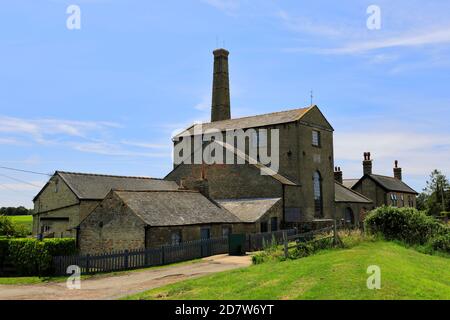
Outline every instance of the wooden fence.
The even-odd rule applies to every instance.
[[[126,270],[155,266],[190,260],[229,252],[228,237],[208,239],[183,242],[177,245],[167,245],[156,248],[132,250],[116,251],[103,254],[91,255],[58,256],[53,258],[53,269],[55,275],[66,275],[67,268],[72,265],[78,266],[81,270],[81,274],[88,274]],[[255,251],[263,249],[265,244],[275,241],[280,245],[283,240],[283,234],[294,235],[298,232],[294,229],[263,233],[253,234],[247,234],[245,246],[247,251]]]
[[[58,256],[53,258],[53,267],[55,275],[65,275],[68,267],[72,265],[78,266],[81,270],[81,274],[87,274],[125,270],[135,269],[161,265],[190,260],[224,253],[228,253],[228,238],[224,238],[208,239],[185,242],[175,245],[167,245],[156,248],[118,251],[95,255]]]

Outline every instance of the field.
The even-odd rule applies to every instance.
[[[130,299],[229,299],[233,300],[248,299],[446,299],[450,299],[450,258],[427,255],[392,242],[377,241],[362,243],[350,249],[341,249],[325,250],[315,255],[300,259],[281,262],[272,262],[177,283],[128,297]],[[378,265],[381,270],[381,290],[368,290],[366,282],[369,275],[366,271],[369,265]]]
[[[25,226],[30,233],[31,233],[32,229],[32,222],[33,218],[32,215],[22,215],[18,216],[9,216],[14,223]]]

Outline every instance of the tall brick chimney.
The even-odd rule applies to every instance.
[[[398,168],[398,160],[395,160],[394,164],[393,173],[394,173],[394,177],[397,179],[402,180],[402,170],[399,166]]]
[[[339,182],[341,185],[343,182],[343,174],[340,167],[335,167],[334,173],[334,177],[335,181]]]
[[[372,173],[372,161],[370,158],[370,152],[364,152],[363,169],[363,174],[366,175],[371,175]]]
[[[229,77],[228,64],[228,58],[229,52],[224,49],[218,49],[213,51],[214,57],[214,65],[213,82],[212,97],[211,118],[211,122],[231,119],[230,102]]]

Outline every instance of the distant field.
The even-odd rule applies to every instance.
[[[32,215],[23,215],[19,216],[9,216],[13,222],[19,224],[19,225],[23,225],[28,229],[31,234],[32,230],[32,222],[33,220]]]

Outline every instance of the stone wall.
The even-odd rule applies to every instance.
[[[110,193],[105,199],[80,225],[78,237],[78,244],[80,249],[83,254],[88,253],[92,254],[96,253],[109,252],[113,250],[140,249],[145,247],[145,225],[142,220],[135,216],[127,207],[123,205],[122,201]]]

